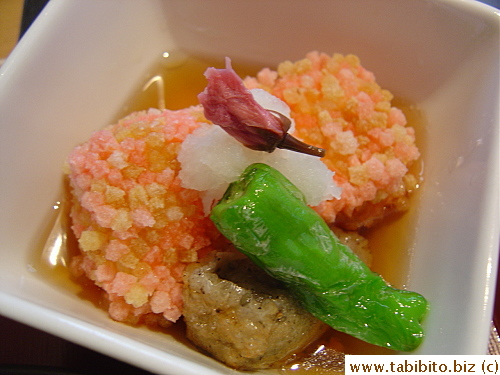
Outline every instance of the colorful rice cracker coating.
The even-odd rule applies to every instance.
[[[178,174],[180,167],[177,157],[181,142],[204,121],[200,107],[194,107],[179,111],[155,110],[135,113],[102,130],[95,132],[87,142],[75,148],[68,158],[69,178],[73,199],[71,213],[73,228],[82,253],[71,260],[71,270],[75,276],[84,275],[105,291],[109,314],[115,320],[134,324],[145,322],[149,325],[176,321],[182,314],[182,275],[185,265],[195,261],[206,251],[210,251],[212,244],[219,236],[209,219],[204,216],[198,191],[181,188]]]
[[[392,94],[378,85],[373,74],[361,66],[358,58],[352,55],[344,56],[337,54],[330,56],[323,53],[311,52],[306,58],[294,63],[288,61],[281,63],[275,72],[266,68],[259,72],[256,78],[247,78],[244,83],[251,88],[262,88],[285,101],[290,107],[297,127],[293,134],[305,142],[327,149],[327,153],[323,160],[328,167],[335,172],[335,181],[344,190],[341,199],[323,202],[315,209],[330,223],[334,222],[348,229],[356,229],[362,226],[370,226],[389,213],[407,210],[408,196],[418,185],[418,178],[409,171],[409,166],[421,156],[415,143],[414,128],[407,126],[405,114],[391,105]]]

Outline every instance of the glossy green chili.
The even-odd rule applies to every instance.
[[[320,216],[306,204],[302,193],[278,171],[264,164],[253,164],[247,168],[240,178],[229,186],[224,196],[211,212],[211,219],[222,233],[241,251],[272,276],[284,282],[308,311],[335,329],[344,332],[367,342],[400,351],[411,351],[419,345],[424,337],[421,322],[428,308],[426,299],[418,293],[392,288],[378,275],[372,272],[349,248],[340,242]]]

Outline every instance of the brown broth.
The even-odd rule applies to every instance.
[[[373,257],[372,269],[383,276],[390,284],[402,288],[406,285],[411,253],[420,189],[416,190],[411,200],[409,210],[405,214],[389,218],[363,234],[368,238]],[[86,279],[76,280],[70,275],[68,265],[72,256],[78,253],[78,245],[69,228],[68,197],[64,196],[56,210],[57,219],[53,231],[49,237],[41,256],[37,253],[32,263],[41,276],[55,285],[76,294],[100,308],[106,309],[102,290]],[[172,110],[184,108],[198,103],[197,96],[207,84],[203,73],[208,66],[223,67],[224,61],[214,61],[173,53],[152,68],[150,77],[158,75],[163,77],[165,107]],[[349,354],[394,354],[391,350],[368,344],[345,334],[330,330],[321,339],[295,358],[280,370],[271,370],[272,373],[300,375],[305,374],[329,374],[336,373],[335,368],[326,364],[339,360],[337,350]],[[158,89],[154,83],[148,88],[139,87],[131,98],[116,115],[117,120],[132,112],[158,106]],[[402,100],[394,100],[392,104],[403,110],[408,119],[408,123],[416,129],[419,149],[423,149],[423,118],[418,108]],[[189,347],[193,347],[184,336],[184,324],[176,323],[172,328],[159,330],[164,334],[168,334]],[[254,75],[261,69],[233,62],[233,67],[240,76]],[[419,162],[412,166],[413,175],[421,178],[422,166]],[[53,240],[59,235],[63,240]],[[66,186],[65,194],[69,194]]]
[[[224,59],[210,59],[188,56],[181,52],[173,52],[168,54],[168,57],[162,57],[159,62],[152,67],[147,79],[156,76],[161,76],[163,81],[164,89],[164,100],[166,109],[176,110],[199,104],[197,96],[205,88],[207,81],[203,74],[208,67],[224,68],[225,64]],[[119,112],[116,116],[117,120],[134,111],[143,110],[153,107],[158,109],[159,99],[158,91],[155,83],[145,90],[143,85],[141,84]],[[256,67],[232,61],[232,66],[238,73],[241,77],[252,76],[256,74],[260,69]]]

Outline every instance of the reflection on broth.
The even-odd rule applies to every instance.
[[[203,74],[208,66],[222,67],[223,61],[211,61],[191,56],[187,56],[179,52],[172,52],[163,56],[137,91],[117,114],[117,120],[132,112],[153,108],[165,108],[175,110],[198,104],[197,95],[205,88],[206,80]],[[68,267],[71,257],[79,253],[78,244],[70,229],[69,208],[69,193],[66,186],[66,195],[54,208],[56,220],[41,255],[36,255],[35,267],[44,277],[62,288],[68,289],[101,308],[107,309],[107,302],[102,290],[84,277],[76,279],[70,275]],[[410,205],[407,213],[390,216],[372,228],[362,230],[362,235],[368,239],[373,260],[372,269],[383,276],[385,280],[396,287],[402,287],[406,284],[412,245],[413,230],[417,214],[418,189],[410,201]],[[351,354],[392,354],[391,350],[371,345],[339,332],[330,329],[322,337],[303,352],[295,354],[281,369],[273,372],[299,374],[312,372],[320,374],[325,373],[342,372],[343,359],[339,352]],[[419,145],[422,150],[422,134],[423,119],[418,109],[404,101],[394,99],[393,104],[404,111],[410,125],[416,129]],[[165,334],[169,334],[192,347],[183,335],[184,326],[181,322],[160,331]],[[233,66],[240,76],[254,76],[261,67],[252,67],[233,63]],[[421,177],[422,165],[417,162],[411,166],[413,174]]]

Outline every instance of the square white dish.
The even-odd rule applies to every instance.
[[[182,49],[189,53],[219,57],[227,56],[261,66],[273,66],[280,61],[301,59],[310,50],[359,55],[362,65],[374,72],[380,85],[416,105],[425,115],[424,180],[411,240],[412,254],[408,288],[424,294],[432,304],[425,326],[427,337],[415,354],[485,354],[493,304],[499,246],[499,36],[500,18],[498,10],[472,1],[380,1],[374,0],[274,1],[184,0],[186,1],[52,0],[0,70],[0,255],[0,310],[1,314],[156,373],[175,374],[232,374],[236,372],[164,335],[111,321],[105,312],[40,276],[32,266],[33,255],[45,240],[55,217],[52,207],[62,194],[62,163],[70,150],[96,130],[111,122],[163,52]]]

